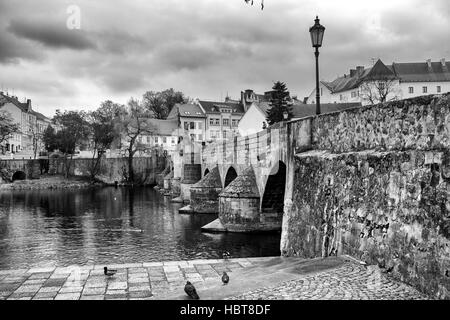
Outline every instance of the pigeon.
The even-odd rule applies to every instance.
[[[228,284],[229,280],[229,276],[228,275],[225,271],[223,272],[222,281],[224,285]]]
[[[104,269],[104,274],[107,276],[114,276],[117,272],[117,270],[109,269],[105,266]]]
[[[228,251],[224,251],[222,255],[224,257],[222,258],[226,260],[229,259],[231,257],[230,253]]]
[[[186,286],[185,284],[184,290],[188,296],[192,299],[198,300],[199,298],[199,297],[194,286],[190,283],[192,282],[187,281]]]

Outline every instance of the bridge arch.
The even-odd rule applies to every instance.
[[[21,180],[25,180],[26,178],[26,173],[22,171],[19,170],[14,173],[12,177],[12,181]]]
[[[286,183],[286,174],[287,172],[285,163],[281,161],[277,161],[279,162],[273,167],[265,185],[264,192],[261,203],[261,212],[264,213],[282,214],[284,209],[284,199]]]
[[[230,166],[227,171],[225,177],[224,184],[224,188],[226,188],[233,180],[237,178],[238,175],[237,172],[233,166]]]

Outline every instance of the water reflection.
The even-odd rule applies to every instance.
[[[225,249],[234,257],[279,255],[279,235],[208,234],[200,232],[200,227],[215,219],[216,215],[178,215],[179,204],[172,204],[169,198],[161,196],[151,188],[112,188],[67,190],[17,191],[0,193],[0,269],[18,268],[34,266],[65,266],[74,264],[113,263],[192,259],[197,258],[219,258]]]

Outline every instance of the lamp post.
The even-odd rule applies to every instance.
[[[284,111],[283,112],[283,117],[285,121],[287,121],[289,116],[289,114],[286,110]]]
[[[316,16],[315,23],[309,30],[311,37],[312,45],[315,49],[316,67],[316,114],[318,115],[321,113],[320,108],[320,101],[319,80],[319,60],[318,62],[319,54],[319,47],[321,47],[325,29],[326,28],[321,25],[320,25],[318,16]]]

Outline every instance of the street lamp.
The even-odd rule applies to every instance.
[[[285,121],[288,120],[289,114],[286,110],[284,111],[283,112],[283,117]]]
[[[318,116],[321,112],[320,111],[320,101],[319,80],[319,64],[318,60],[319,54],[319,47],[321,47],[325,29],[326,28],[321,25],[320,25],[318,16],[316,16],[315,23],[309,30],[311,37],[312,45],[315,49],[316,65],[316,113]]]

